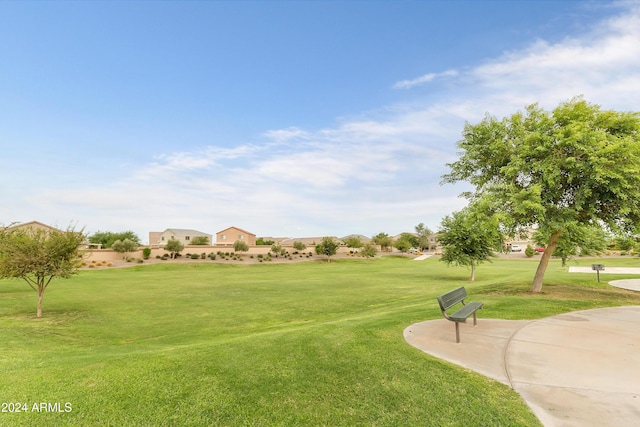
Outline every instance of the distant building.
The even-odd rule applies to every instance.
[[[46,232],[58,232],[62,233],[66,231],[55,227],[42,223],[38,221],[31,221],[26,223],[18,224],[8,227],[9,230],[15,229],[34,230],[42,230]],[[101,244],[90,243],[85,240],[80,247],[83,249],[101,249]]]
[[[37,230],[42,230],[51,232],[52,231],[62,232],[63,231],[55,227],[42,223],[38,221],[31,221],[26,223],[18,224],[8,227],[9,230],[14,229],[23,229],[28,230],[26,229]]]
[[[186,245],[190,245],[193,238],[203,236],[207,238],[209,244],[212,244],[212,235],[195,230],[189,229],[167,228],[164,232],[149,232],[149,242],[150,246],[165,246],[170,239],[175,239]]]
[[[246,242],[250,246],[256,246],[256,235],[245,230],[235,227],[230,227],[216,233],[216,245],[225,245],[232,246],[234,242],[239,240]]]

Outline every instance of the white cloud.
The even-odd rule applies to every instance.
[[[409,89],[415,86],[421,85],[425,83],[431,82],[438,78],[445,77],[453,77],[458,75],[458,72],[455,70],[449,70],[439,73],[428,73],[414,79],[406,80],[399,81],[393,84],[392,88],[397,89]]]

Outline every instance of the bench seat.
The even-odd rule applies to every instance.
[[[479,309],[483,307],[483,302],[471,302],[463,305],[460,309],[453,313],[449,315],[450,319],[457,322],[466,322],[466,319],[475,313]]]
[[[474,327],[477,323],[476,311],[483,307],[483,302],[474,302],[464,303],[467,296],[466,290],[464,287],[460,287],[445,294],[438,296],[437,299],[442,313],[445,319],[455,322],[456,338],[456,342],[460,344],[459,323],[465,323],[468,317],[473,315]],[[463,306],[451,314],[447,314],[447,310],[455,306],[460,303]]]

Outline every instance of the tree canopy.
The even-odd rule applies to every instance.
[[[404,253],[413,247],[419,246],[419,242],[418,237],[409,233],[402,233],[396,240],[392,245],[401,252]]]
[[[164,251],[165,250],[169,252],[172,259],[176,258],[177,255],[183,250],[184,250],[184,244],[178,240],[173,238],[171,238],[164,247]]]
[[[133,252],[137,250],[139,245],[135,242],[129,239],[122,240],[117,240],[111,245],[111,249],[117,252],[122,253],[124,258],[127,258],[129,253]]]
[[[234,246],[234,251],[239,252],[246,252],[249,250],[249,246],[246,241],[242,240],[236,240],[234,243],[233,248]]]
[[[373,235],[372,241],[376,244],[380,246],[382,251],[390,251],[393,244],[393,240],[387,233],[381,232],[374,236]]]
[[[80,247],[84,240],[84,233],[71,230],[64,231],[35,229],[16,229],[0,228],[0,278],[15,278],[25,280],[38,296],[36,316],[41,318],[43,294],[54,278],[68,278],[77,272],[81,253]]]
[[[442,247],[441,261],[451,264],[471,267],[471,281],[475,281],[475,270],[476,266],[488,260],[495,255],[495,251],[500,251],[504,243],[504,236],[500,229],[497,217],[489,215],[485,212],[477,211],[470,206],[442,219],[438,239]]]
[[[87,238],[90,243],[101,244],[101,247],[105,249],[112,248],[113,243],[118,240],[123,241],[127,239],[131,241],[140,245],[140,240],[138,236],[132,231],[112,232],[106,232],[98,231]]]
[[[344,243],[347,247],[355,249],[359,249],[363,247],[364,243],[363,243],[361,238],[357,236],[351,236],[344,241]]]
[[[500,212],[506,229],[512,234],[534,225],[549,232],[548,250],[542,256],[532,284],[532,292],[541,292],[544,274],[550,258],[568,224],[590,225],[601,224],[613,229],[635,229],[640,222],[640,114],[636,112],[621,112],[605,110],[578,97],[559,105],[549,113],[535,104],[527,106],[525,110],[499,120],[488,115],[477,125],[465,124],[462,140],[457,143],[461,151],[459,160],[448,165],[451,169],[450,173],[443,176],[443,184],[467,180],[475,187],[475,191],[463,194],[472,200],[485,198]]]
[[[331,237],[323,237],[321,243],[316,246],[316,253],[319,255],[326,255],[329,263],[330,261],[330,257],[336,254],[340,244]]]
[[[198,245],[200,246],[205,245],[209,245],[209,240],[208,236],[205,236],[201,235],[199,236],[195,236],[191,239],[189,244],[192,245]]]
[[[428,227],[423,224],[425,223],[420,223],[415,227],[415,231],[418,239],[418,245],[420,250],[429,250],[430,246],[429,237],[433,234],[432,230]]]

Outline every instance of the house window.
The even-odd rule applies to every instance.
[[[241,235],[238,235],[238,240],[243,240],[243,237],[245,236]]]
[[[226,235],[222,234],[224,235],[221,235],[221,240],[226,240]]]
[[[190,236],[185,236],[185,240],[187,241],[190,240]]]
[[[164,241],[165,239],[165,237],[163,236],[161,236],[161,240]]]

